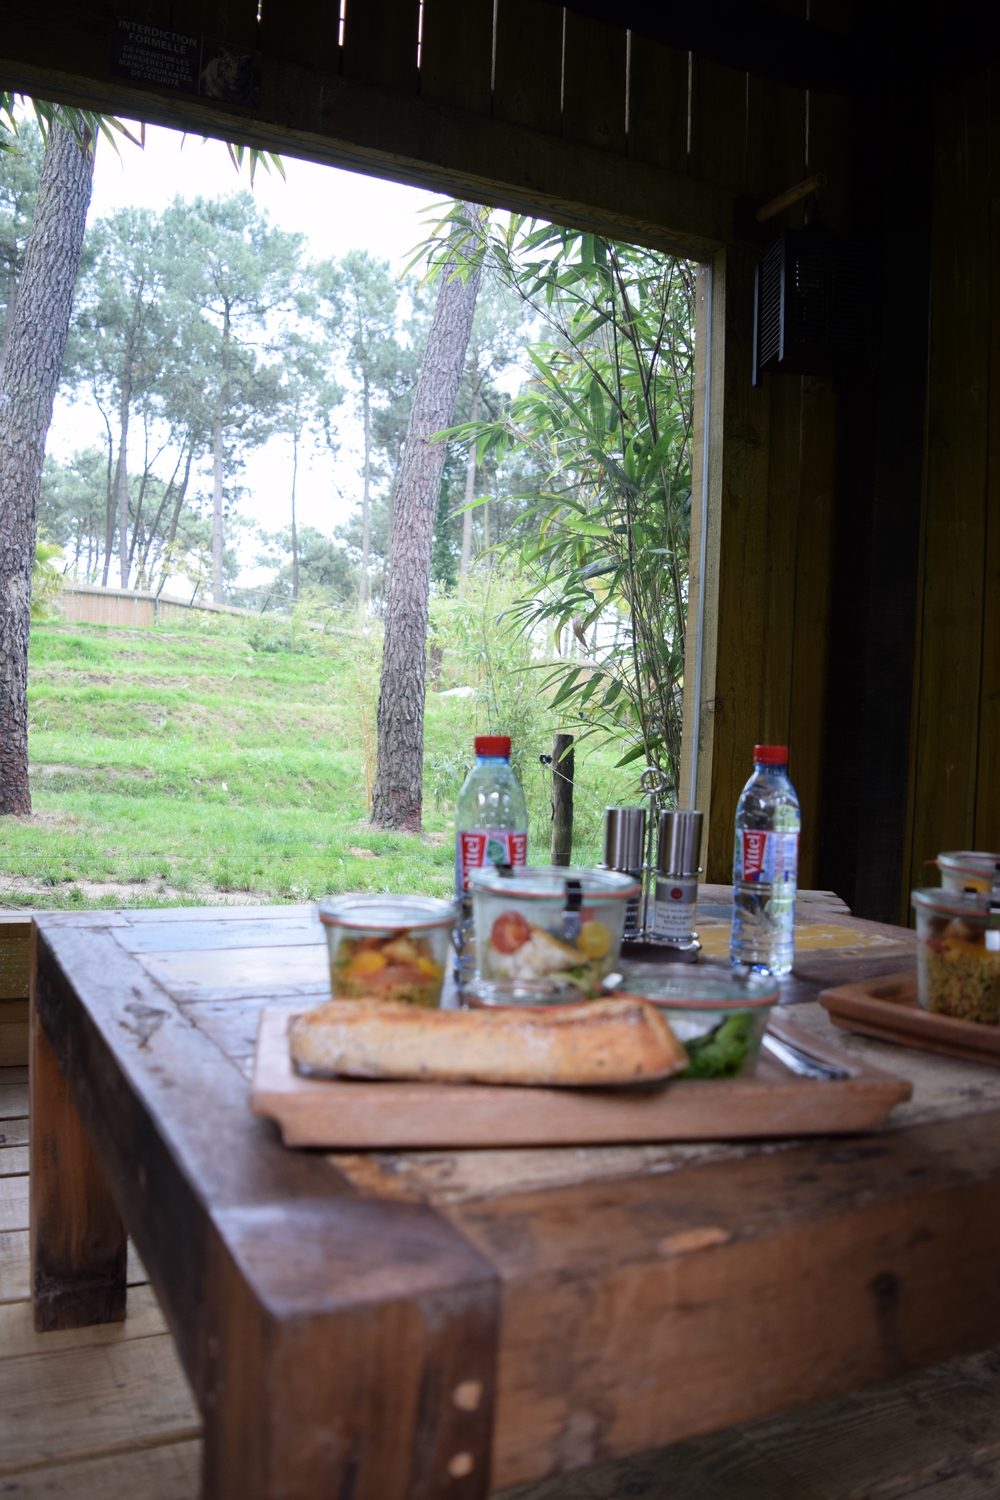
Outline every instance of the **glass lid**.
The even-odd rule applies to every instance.
[[[954,851],[939,854],[935,862],[939,868],[988,880],[1000,880],[1000,854],[975,851]]]
[[[916,907],[951,916],[987,919],[991,917],[1000,922],[1000,899],[991,891],[950,891],[943,888],[924,888],[915,890],[911,894],[912,904]]]
[[[588,902],[628,898],[641,892],[641,884],[632,876],[612,871],[567,867],[512,867],[508,874],[493,866],[469,871],[469,885],[494,895],[524,899],[561,899],[576,887]]]
[[[428,928],[453,924],[457,915],[452,903],[434,897],[371,894],[327,898],[319,904],[319,918],[324,924],[355,928],[389,930]]]
[[[755,973],[742,974],[721,966],[713,969],[706,965],[644,964],[621,962],[622,982],[614,993],[648,1000],[657,1004],[684,1009],[740,1009],[776,1004],[780,994],[779,981],[771,975]]]

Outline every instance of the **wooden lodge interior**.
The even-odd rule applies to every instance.
[[[729,880],[735,807],[755,742],[786,743],[802,809],[800,887],[835,892],[857,917],[906,925],[910,892],[939,850],[1000,848],[1000,62],[987,7],[960,4],[905,7],[896,0],[746,0],[574,0],[314,0],[119,0],[115,10],[91,0],[9,8],[0,40],[0,77],[9,89],[469,197],[691,257],[700,263],[696,467],[692,508],[690,669],[686,674],[684,799],[706,811],[705,881]],[[865,265],[867,341],[838,377],[773,373],[751,383],[754,267],[780,230],[804,224],[803,200],[761,225],[757,208],[819,174],[825,221],[852,236]],[[207,50],[223,45],[259,54],[261,105],[252,110],[122,77],[112,65],[116,13],[198,35]],[[0,1119],[4,1149],[26,1149],[26,1121],[17,1114],[27,1073],[27,936],[22,918],[0,930],[0,1050],[11,1119]],[[178,1392],[170,1416],[172,1479],[155,1435],[136,1449],[133,1495],[169,1496],[193,1493],[197,1422],[160,1322],[163,1350],[141,1379]],[[20,1186],[18,1173],[0,1179],[0,1239],[22,1235]],[[23,1268],[0,1282],[0,1303],[24,1301]]]
[[[702,329],[701,364],[711,375],[705,590],[692,576],[691,599],[702,598],[700,704],[687,703],[686,723],[699,725],[696,802],[708,815],[706,879],[727,879],[733,811],[754,741],[786,742],[803,809],[801,885],[835,890],[860,916],[907,922],[910,891],[926,860],[947,848],[991,848],[1000,844],[1000,803],[995,795],[1000,698],[997,491],[997,73],[989,66],[996,41],[978,7],[853,6],[846,0],[680,6],[586,0],[566,9],[543,0],[325,0],[152,0],[121,7],[122,13],[260,54],[261,108],[252,112],[168,89],[142,88],[112,72],[113,12],[86,0],[57,0],[50,8],[20,7],[6,20],[0,70],[7,86],[72,103],[282,151],[580,225],[695,257],[712,272],[711,331]],[[776,233],[803,222],[801,202],[760,226],[754,209],[814,174],[824,175],[823,216],[861,246],[870,297],[868,346],[839,378],[766,374],[762,388],[750,387],[753,268]],[[694,527],[698,530],[703,489],[696,475]]]

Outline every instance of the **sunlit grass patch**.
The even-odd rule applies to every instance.
[[[328,893],[347,891],[450,893],[453,879],[453,797],[472,758],[475,706],[468,698],[427,697],[424,836],[374,830],[366,821],[364,746],[355,665],[341,640],[293,636],[281,621],[269,627],[241,624],[210,630],[177,627],[145,630],[54,623],[33,628],[29,692],[33,817],[0,821],[0,902],[9,906],[138,906],[226,901],[313,901]],[[626,785],[610,751],[584,747],[577,759],[577,819],[574,858],[589,865],[599,860],[602,807]],[[524,754],[525,778],[532,813],[531,858],[546,862],[549,836],[548,777],[537,757],[550,749],[551,722],[541,711]]]

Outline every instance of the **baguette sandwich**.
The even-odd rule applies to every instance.
[[[312,1075],[373,1079],[554,1086],[612,1085],[665,1079],[687,1066],[687,1055],[656,1007],[638,1000],[613,998],[538,1011],[513,1009],[449,1011],[421,1009],[404,1003],[366,1000],[332,1000],[293,1020],[289,1032],[291,1056],[298,1071]]]

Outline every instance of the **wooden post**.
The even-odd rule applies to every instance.
[[[556,866],[570,866],[572,857],[574,756],[572,735],[557,733],[553,735],[552,770],[552,818],[551,863]]]
[[[68,1083],[32,1003],[30,1019],[30,1230],[34,1324],[38,1333],[125,1320],[127,1235],[75,1106]]]

